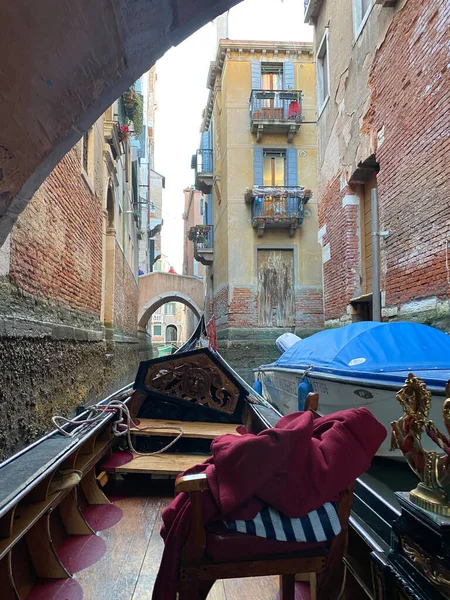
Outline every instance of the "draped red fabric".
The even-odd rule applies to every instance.
[[[337,501],[338,494],[369,468],[372,459],[386,435],[386,430],[366,408],[341,411],[315,420],[311,412],[296,412],[281,418],[274,428],[265,430],[256,435],[243,431],[241,436],[226,434],[215,439],[211,444],[212,457],[184,474],[203,473],[207,475],[210,491],[202,493],[204,522],[207,524],[228,519],[253,519],[265,504],[290,517],[300,517],[330,501]],[[163,513],[163,526],[161,534],[165,541],[165,549],[152,596],[153,600],[176,600],[178,570],[181,548],[189,530],[190,518],[190,503],[188,494],[183,493],[178,495]]]

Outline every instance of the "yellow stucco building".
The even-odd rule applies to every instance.
[[[296,331],[300,336],[323,327],[322,272],[321,248],[318,242],[316,143],[316,109],[315,68],[312,44],[235,41],[219,40],[216,60],[211,64],[208,76],[209,97],[203,118],[201,148],[193,159],[193,166],[196,170],[196,187],[206,194],[204,222],[200,228],[196,256],[208,266],[206,278],[211,309],[216,319],[219,341],[224,346],[227,341],[272,339],[284,331]]]

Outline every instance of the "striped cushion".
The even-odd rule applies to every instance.
[[[300,518],[288,518],[269,506],[264,507],[253,520],[230,520],[225,522],[228,530],[273,540],[292,542],[323,542],[330,539],[341,532],[341,528],[336,503],[328,503]]]

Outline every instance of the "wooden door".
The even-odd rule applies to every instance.
[[[290,327],[295,325],[295,302],[293,250],[258,250],[257,258],[258,280],[258,322],[260,327]]]
[[[363,295],[372,293],[372,288],[373,284],[372,279],[372,222],[371,199],[371,190],[377,187],[376,176],[374,176],[364,185],[361,196],[362,203],[361,210],[361,237],[362,259],[362,291]]]

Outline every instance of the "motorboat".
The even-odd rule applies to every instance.
[[[302,403],[309,392],[317,392],[320,396],[320,411],[325,414],[348,408],[367,407],[389,430],[391,422],[398,418],[402,412],[395,396],[411,372],[425,382],[433,397],[430,417],[440,429],[444,429],[441,412],[446,383],[450,378],[450,336],[432,327],[412,322],[358,322],[341,328],[328,329],[301,340],[286,350],[275,363],[260,366],[255,372],[263,396],[285,414],[302,409]],[[390,452],[388,438],[380,448],[378,455],[393,458],[402,456],[399,451]],[[432,440],[427,441],[427,449],[435,449]]]

